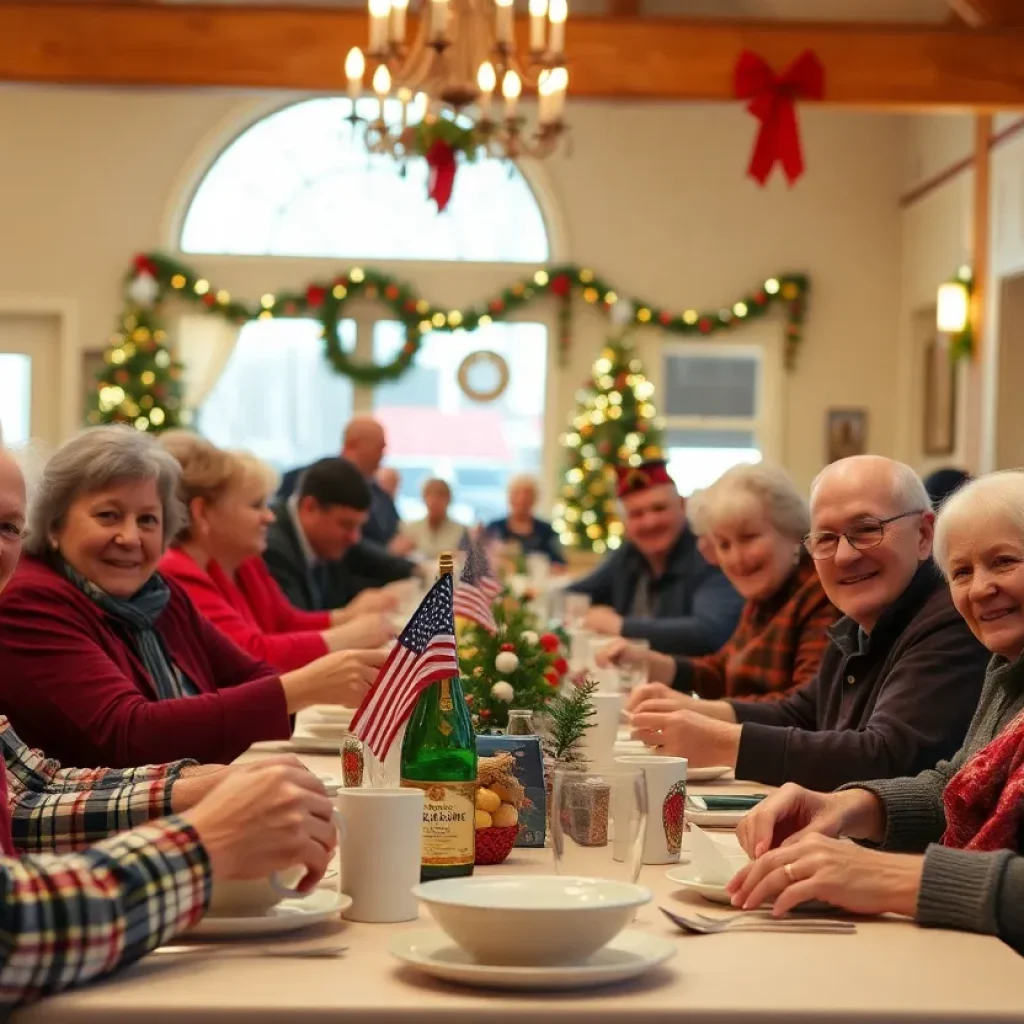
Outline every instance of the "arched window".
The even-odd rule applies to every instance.
[[[197,396],[199,429],[220,446],[249,449],[282,471],[337,452],[342,426],[355,413],[373,413],[383,421],[389,436],[387,462],[403,475],[398,503],[404,519],[423,516],[420,487],[429,476],[443,476],[453,488],[453,515],[466,523],[500,517],[505,507],[505,489],[509,476],[542,469],[548,331],[546,323],[497,322],[475,332],[433,333],[426,338],[415,366],[398,381],[370,389],[335,373],[325,361],[318,322],[283,318],[250,322],[213,352],[217,340],[195,334],[191,341],[215,367],[202,397]],[[448,210],[439,215],[427,195],[427,169],[422,159],[410,160],[403,174],[393,157],[368,154],[361,138],[353,136],[347,99],[323,98],[299,102],[253,124],[224,149],[198,184],[182,224],[179,247],[184,253],[259,257],[332,257],[347,261],[418,260],[423,264],[408,276],[428,294],[440,291],[451,272],[445,261],[542,264],[549,260],[548,236],[541,210],[529,184],[515,165],[491,159],[460,163]],[[361,360],[387,361],[405,339],[384,309],[361,306],[355,318],[341,322],[342,343]],[[457,386],[457,369],[464,356],[479,348],[501,353],[509,365],[509,390],[503,399],[482,405],[466,397]],[[248,258],[234,269],[242,280],[259,280],[262,289],[272,286]],[[364,118],[378,115],[377,100],[361,100],[357,112]],[[401,116],[396,108],[385,113],[391,123]]]
[[[362,139],[347,119],[351,102],[337,97],[303,101],[270,115],[243,132],[220,154],[197,188],[183,223],[179,247],[187,253],[357,258],[363,260],[416,260],[543,263],[550,256],[543,216],[528,184],[514,164],[489,159],[460,163],[452,199],[443,215],[427,197],[427,169],[424,159],[412,159],[402,171],[392,156],[368,154]],[[359,116],[372,118],[378,114],[377,100],[359,100]],[[399,118],[398,100],[386,116],[392,124]]]

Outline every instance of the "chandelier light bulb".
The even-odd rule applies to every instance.
[[[386,52],[389,36],[389,21],[391,9],[391,0],[369,0],[368,5],[370,21],[369,53],[374,54],[382,54]]]
[[[546,27],[546,21],[548,10],[548,0],[529,0],[530,30],[530,52],[535,53],[541,53],[545,50]]]
[[[391,9],[391,38],[396,43],[403,43],[405,39],[406,29],[406,19],[408,4],[408,0],[392,0]]]
[[[375,94],[382,100],[387,96],[391,88],[391,78],[390,73],[386,65],[380,64],[375,70],[372,81],[372,87]]]
[[[348,53],[345,60],[344,69],[348,85],[348,91],[350,98],[354,101],[359,98],[362,91],[362,81],[365,70],[365,59],[360,49],[354,46]]]
[[[567,0],[550,0],[548,15],[550,23],[549,51],[555,55],[561,55],[564,49],[565,25],[568,13],[568,7]]]
[[[486,61],[480,65],[477,77],[477,84],[480,92],[479,105],[482,118],[488,118],[493,95],[497,82],[495,69],[490,62]]]
[[[496,13],[497,17],[496,28],[496,41],[500,44],[511,44],[513,36],[513,0],[496,0]]]

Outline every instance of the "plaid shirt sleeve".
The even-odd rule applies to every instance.
[[[209,862],[195,831],[183,818],[169,817],[107,840],[77,854],[0,858],[0,1008],[61,991],[126,966],[200,920],[208,902],[211,884]]]
[[[62,769],[58,763],[29,748],[21,741],[5,719],[0,719],[0,749],[5,763],[13,839],[16,849],[28,852],[59,852],[79,849],[119,832],[125,831],[171,812],[171,789],[184,767],[194,763],[186,761],[122,770],[106,769]]]

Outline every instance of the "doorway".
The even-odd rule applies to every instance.
[[[60,412],[61,394],[58,357],[61,339],[61,321],[59,315],[41,314],[0,314],[0,435],[7,444],[21,444],[32,438],[54,446],[60,441],[61,421]]]

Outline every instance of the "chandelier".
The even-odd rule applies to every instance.
[[[567,0],[529,0],[529,51],[525,63],[517,56],[514,35],[513,0],[421,0],[414,41],[406,43],[408,0],[369,0],[369,41],[366,57],[358,47],[349,51],[344,65],[352,105],[349,121],[362,127],[368,151],[403,158],[412,155],[425,156],[433,176],[453,174],[456,154],[472,160],[481,155],[500,158],[545,157],[554,152],[567,128],[563,119],[568,76],[563,60]],[[374,64],[370,85],[379,105],[377,115],[366,119],[356,116],[356,102],[362,94],[368,60]],[[524,85],[537,89],[537,125],[529,131],[519,103]],[[388,123],[385,100],[398,99],[401,111],[396,123]]]

